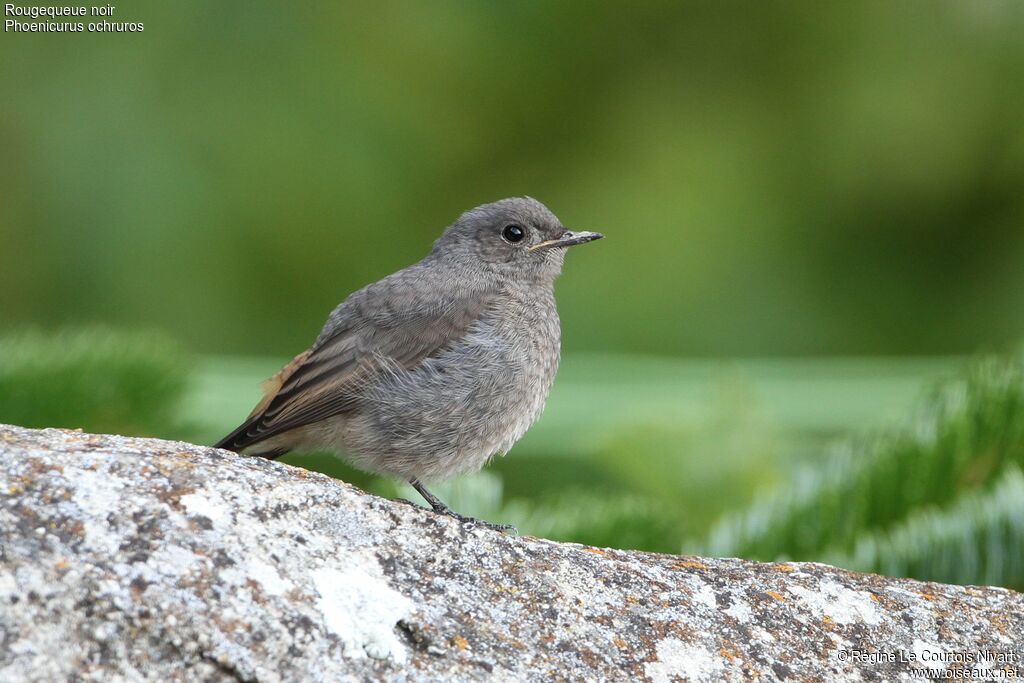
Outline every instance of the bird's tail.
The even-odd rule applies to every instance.
[[[275,460],[284,455],[290,452],[290,449],[281,447],[261,452],[257,452],[248,454],[254,457],[259,457],[271,460]]]
[[[229,450],[241,454],[243,449],[255,445],[247,432],[249,428],[252,424],[253,420],[247,420],[237,428],[217,442],[213,447]],[[246,453],[248,455],[275,460],[289,452],[289,448],[281,447],[266,450]]]

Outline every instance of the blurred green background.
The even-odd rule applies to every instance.
[[[114,20],[145,23],[137,34],[4,34],[0,42],[0,325],[0,421],[158,435],[210,443],[239,422],[258,399],[258,382],[311,342],[329,310],[349,292],[422,257],[443,227],[472,205],[525,193],[545,201],[569,227],[602,230],[609,239],[571,254],[557,289],[563,324],[564,366],[544,418],[512,452],[483,473],[439,488],[458,510],[518,524],[523,532],[604,545],[834,561],[845,566],[954,581],[1024,586],[1024,509],[1020,339],[1024,324],[1024,6],[1012,0],[825,3],[285,3],[178,1],[120,5]],[[415,495],[312,454],[289,457],[387,495]]]

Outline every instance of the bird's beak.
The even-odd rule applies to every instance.
[[[542,250],[542,249],[567,247],[585,243],[600,239],[605,236],[601,233],[586,231],[567,231],[562,236],[557,239],[549,240],[539,243],[528,248],[528,251]]]

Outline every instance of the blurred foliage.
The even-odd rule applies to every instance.
[[[0,337],[0,421],[31,427],[83,428],[90,431],[126,434],[159,435],[181,428],[178,417],[191,365],[179,346],[160,333],[122,332],[92,328],[49,333],[30,331]]]
[[[951,583],[998,585],[1024,590],[1024,486],[1024,477],[1017,465],[1007,466],[992,487],[964,493],[946,508],[924,506],[911,512],[906,519],[883,531],[867,531],[860,534],[852,553],[828,552],[820,559],[833,564],[895,576],[910,576]]]
[[[788,558],[802,560],[838,558],[844,566],[963,583],[997,581],[1013,587],[1024,587],[1024,569],[1020,542],[1024,528],[1024,511],[1019,494],[1024,456],[1024,352],[976,361],[963,375],[942,384],[905,427],[848,442],[823,461],[806,466],[789,482],[762,496],[743,511],[726,516],[710,532],[707,542],[694,547],[711,554],[766,559]]]
[[[644,3],[308,3],[139,0],[116,10],[120,21],[145,21],[145,33],[126,35],[13,35],[1,40],[0,119],[0,313],[7,324],[92,322],[166,329],[197,352],[290,355],[306,347],[333,306],[349,292],[423,256],[440,230],[467,207],[504,196],[527,193],[548,203],[568,225],[602,230],[609,239],[571,254],[559,291],[566,349],[689,356],[966,353],[1018,339],[1024,317],[1024,86],[1024,4],[1014,0],[715,3],[666,0]]]

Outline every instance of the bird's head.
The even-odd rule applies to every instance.
[[[504,275],[532,282],[553,281],[561,271],[565,252],[568,247],[600,239],[603,235],[595,232],[567,230],[550,210],[535,199],[525,197],[505,199],[477,207],[466,212],[444,232],[434,245],[434,254],[446,258],[454,258],[467,265],[497,275]]]

